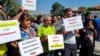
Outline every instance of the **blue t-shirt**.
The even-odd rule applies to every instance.
[[[21,27],[21,34],[22,40],[24,40],[35,37],[36,35],[36,33],[34,29],[30,27],[29,30],[30,28],[30,32],[29,33],[25,32]]]

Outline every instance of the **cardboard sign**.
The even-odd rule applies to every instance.
[[[48,35],[48,42],[49,50],[50,50],[63,49],[64,48],[63,35]]]
[[[36,10],[36,0],[18,0],[20,5],[24,7],[24,9],[29,10]]]
[[[65,28],[65,30],[70,31],[72,31],[76,29],[82,29],[83,27],[82,19],[81,16],[77,16],[75,17],[67,18],[63,19],[64,24]]]
[[[21,55],[22,56],[35,56],[40,54],[43,53],[43,49],[41,44],[40,39],[39,37],[34,37],[34,38],[22,41],[18,43]]]
[[[21,39],[20,29],[19,28],[19,24],[17,20],[6,20],[4,21],[0,21],[0,44],[6,43],[12,41],[18,40]]]

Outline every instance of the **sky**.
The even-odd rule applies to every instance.
[[[92,7],[98,5],[100,5],[100,0],[37,0],[37,10],[42,14],[47,14],[51,12],[49,11],[53,8],[51,8],[53,4],[53,3],[57,2],[64,6],[65,8],[70,7],[70,8],[74,7],[78,7],[77,8],[81,6]]]

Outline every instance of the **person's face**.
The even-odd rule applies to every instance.
[[[43,19],[41,18],[37,20],[39,21],[38,22],[42,23],[43,21]]]
[[[65,14],[66,19],[67,18],[72,17],[72,11],[67,11]]]
[[[78,16],[78,12],[77,14],[76,12],[74,16]]]
[[[53,21],[55,24],[58,20],[56,16],[54,16],[52,20],[53,20]]]
[[[51,18],[50,17],[46,17],[48,18],[43,20],[44,24],[44,25],[48,26],[51,25]]]
[[[93,18],[90,14],[88,17],[88,20]]]
[[[57,16],[57,19],[60,20],[61,20],[61,16]]]
[[[29,17],[26,17],[22,23],[22,26],[26,27],[30,27],[31,26],[31,22]]]
[[[88,22],[88,26],[90,26],[94,24],[92,23],[94,22],[90,21]]]

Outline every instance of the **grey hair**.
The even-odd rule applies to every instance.
[[[47,15],[43,15],[43,20],[47,20],[45,19],[51,18],[51,16],[46,14]]]

